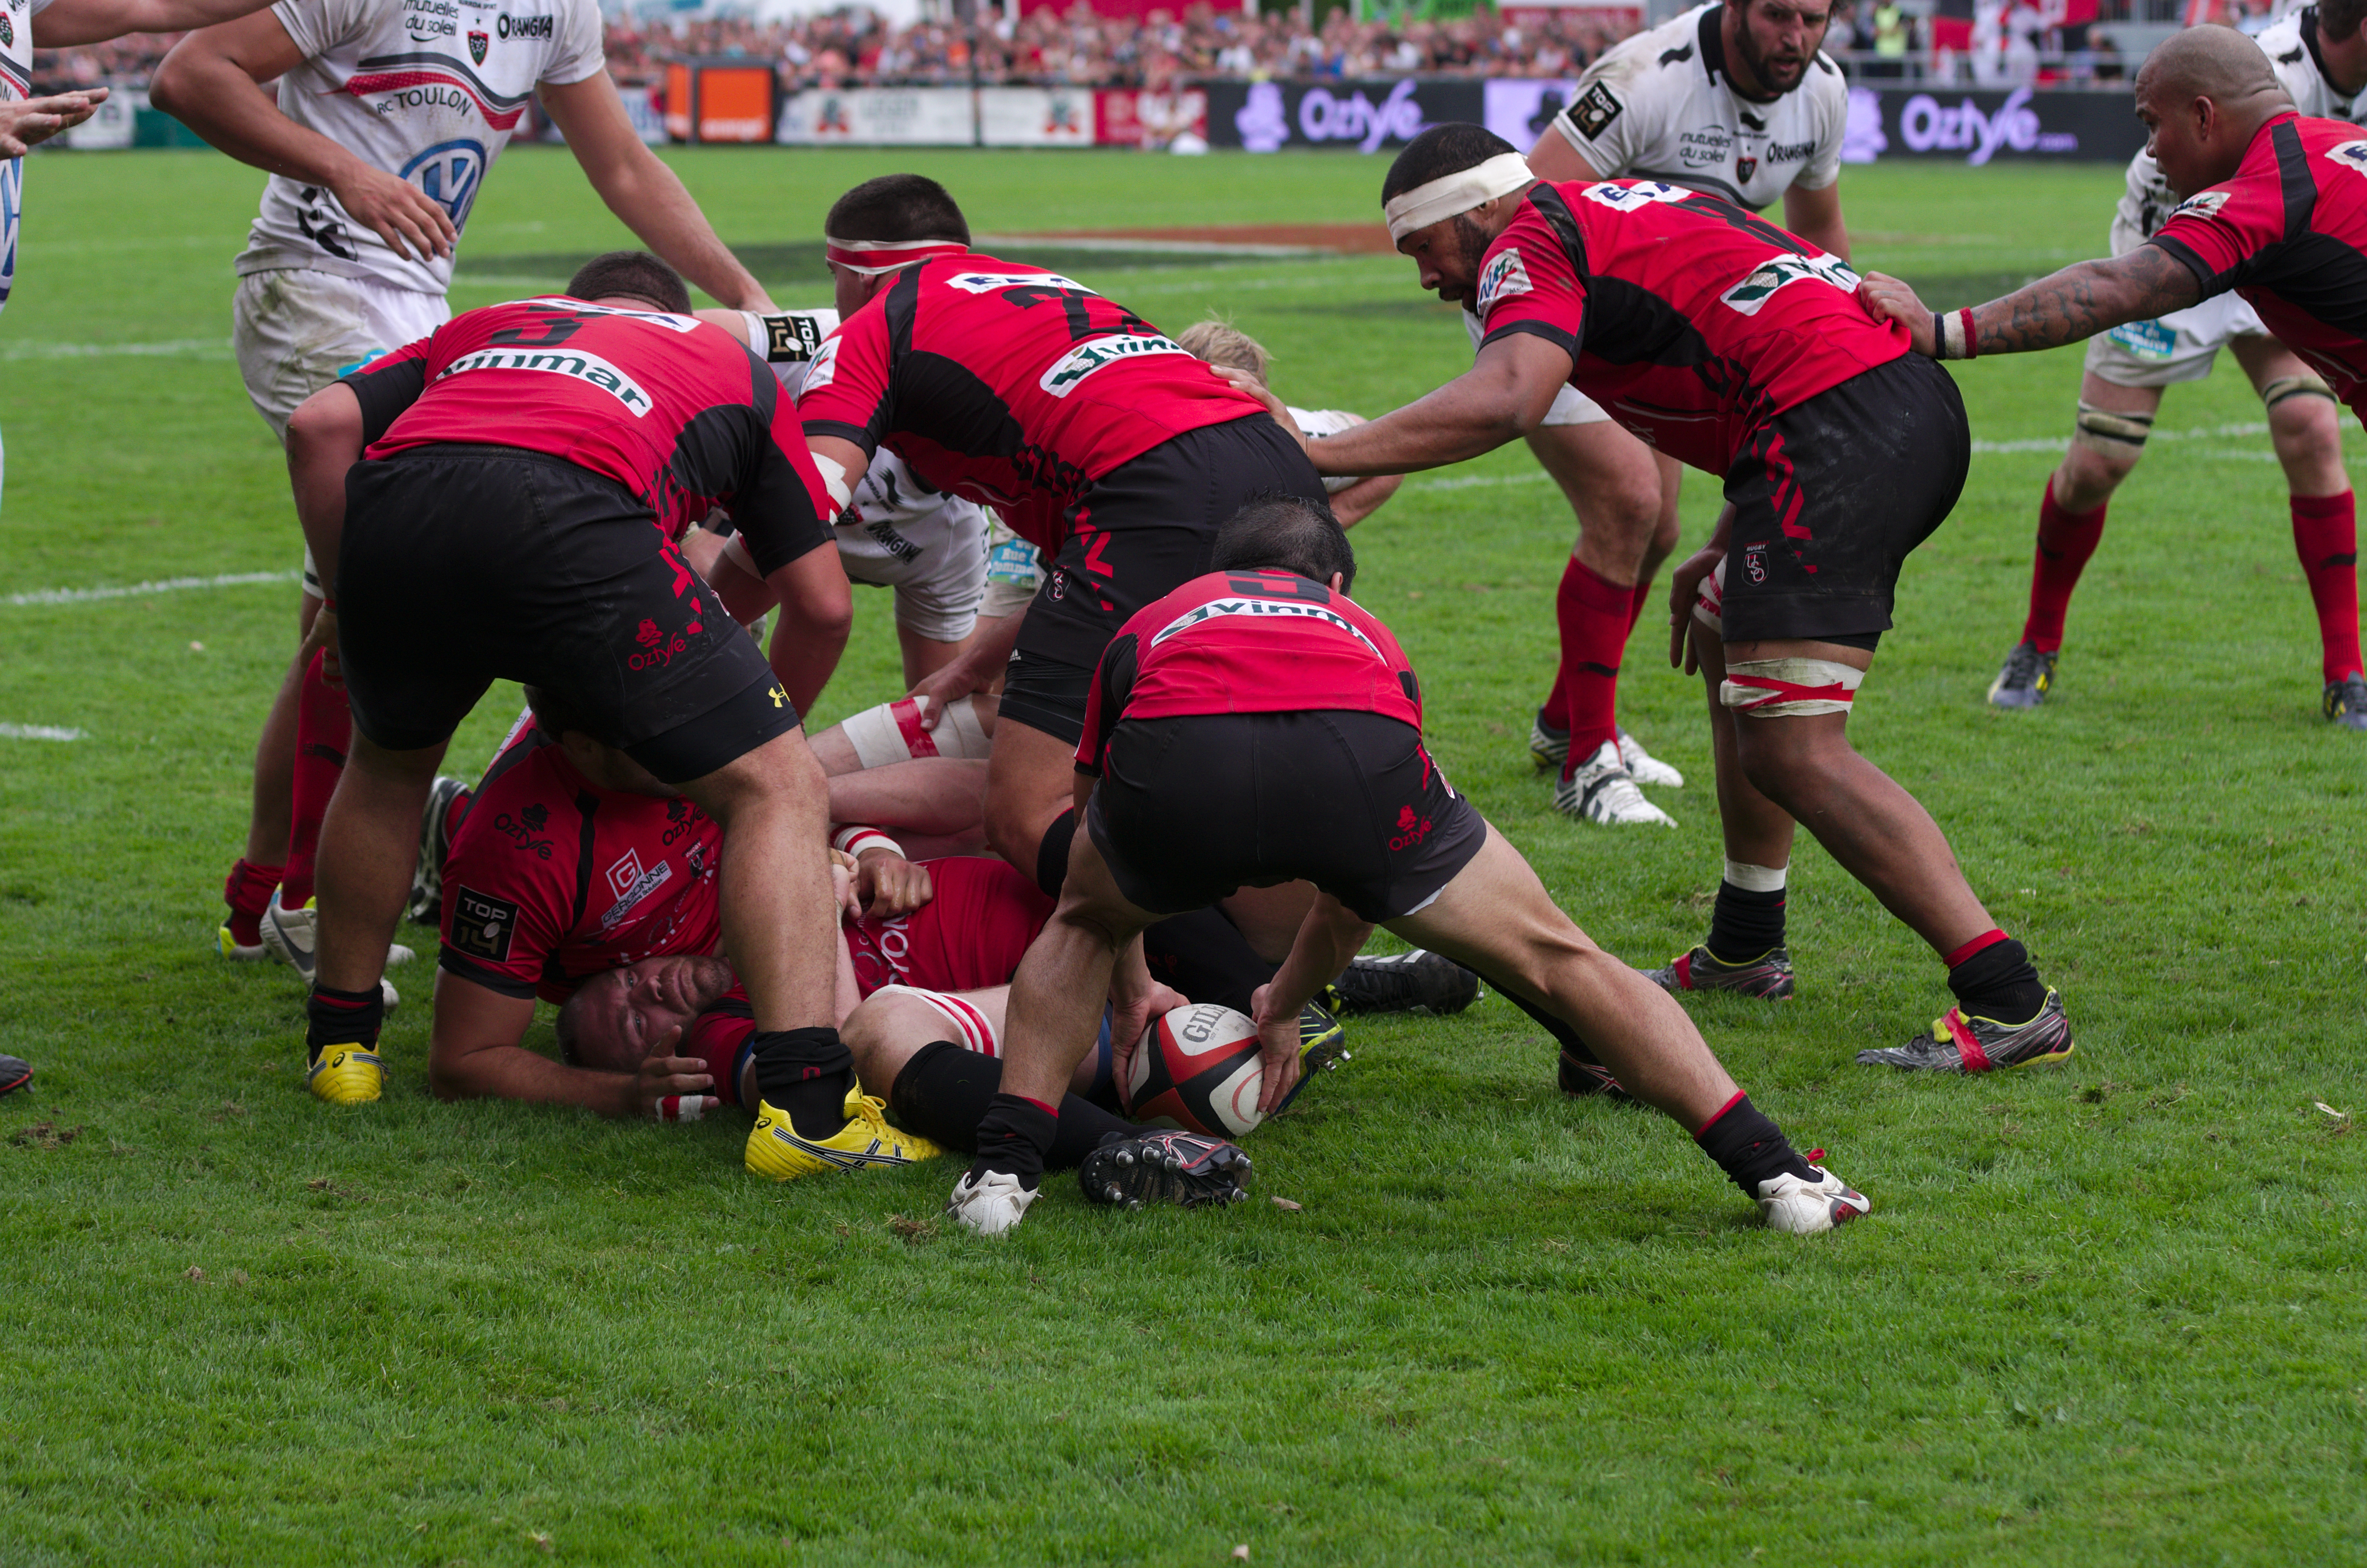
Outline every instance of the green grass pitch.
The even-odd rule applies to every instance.
[[[1648,1114],[1561,1099],[1540,1032],[1497,998],[1459,1017],[1356,1026],[1352,1062],[1254,1138],[1256,1200],[1225,1213],[1110,1215],[1059,1181],[1010,1244],[969,1244],[936,1220],[954,1167],[770,1187],[742,1175],[735,1118],[674,1130],[428,1096],[423,1076],[432,941],[402,971],[387,1098],[342,1115],[301,1093],[300,994],[285,970],[221,964],[210,951],[221,880],[242,838],[250,744],[293,634],[289,582],[43,604],[35,591],[293,569],[300,547],[277,450],[244,401],[227,347],[232,268],[262,176],[207,153],[36,157],[17,293],[0,326],[7,505],[0,517],[0,722],[85,730],[78,742],[0,738],[0,1049],[37,1062],[35,1090],[0,1104],[0,1562],[1149,1563],[1478,1562],[2147,1563],[2356,1562],[2367,1555],[2366,1141],[2316,1102],[2363,1118],[2360,738],[2318,721],[2316,636],[2257,403],[2234,368],[2170,394],[2153,453],[2124,493],[2073,614],[2057,698],[2035,715],[1993,715],[1981,693],[2018,629],[2039,487],[2071,419],[2075,353],[1957,366],[1982,450],[1957,515],[1912,561],[1853,733],[1936,813],[1979,892],[2069,998],[2080,1049],[2065,1067],[1965,1082],[1910,1081],[1854,1067],[1855,1050],[1904,1039],[1947,1004],[1931,956],[1804,838],[1791,903],[1799,999],[1692,1006],[1712,1045],[1768,1111],[1874,1198],[1871,1220],[1810,1243],[1769,1235],[1678,1131]],[[1438,755],[1593,936],[1652,963],[1697,938],[1721,864],[1698,686],[1669,671],[1651,620],[1628,653],[1624,717],[1688,776],[1673,833],[1594,830],[1557,819],[1523,743],[1553,663],[1552,597],[1572,521],[1522,452],[1410,483],[1359,533],[1361,599],[1395,625],[1426,679]],[[1373,219],[1382,165],[1373,159],[704,151],[675,159],[722,234],[768,260],[785,304],[823,298],[800,257],[839,189],[900,164],[946,178],[984,231]],[[1118,269],[1063,259],[1171,331],[1216,308],[1266,341],[1292,401],[1381,412],[1468,364],[1457,325],[1388,257]],[[1858,257],[1962,301],[2101,248],[2117,169],[1852,168],[1842,185]],[[473,214],[457,307],[560,283],[568,259],[626,240],[561,152],[509,154]],[[873,595],[821,720],[894,693],[893,636]],[[497,690],[456,743],[456,771],[481,767],[515,699]],[[1716,490],[1688,480],[1688,539],[1702,537]]]

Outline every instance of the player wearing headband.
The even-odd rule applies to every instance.
[[[1861,1055],[1901,1066],[1979,1071],[2067,1055],[2072,1041],[2060,1000],[1978,903],[1935,823],[1911,795],[1851,748],[1846,720],[1890,613],[1902,560],[1948,516],[1969,465],[1970,437],[1953,381],[1908,352],[1906,333],[1867,315],[1847,265],[1723,201],[1658,182],[1542,184],[1506,143],[1478,127],[1447,124],[1417,136],[1391,166],[1382,195],[1397,245],[1443,299],[1471,301],[1487,330],[1474,370],[1416,403],[1310,448],[1319,469],[1347,473],[1403,472],[1466,460],[1534,427],[1565,381],[1586,391],[1662,451],[1724,478],[1727,502],[1709,545],[1673,575],[1673,652],[1705,673],[1727,864],[1707,939],[1655,977],[1672,989],[1725,988],[1779,997],[1793,988],[1783,927],[1784,886],[1797,823],[1942,956],[1958,1005],[1906,1049]]]
[[[1844,261],[1850,254],[1837,187],[1848,90],[1839,69],[1820,51],[1832,7],[1823,0],[1713,0],[1622,42],[1591,65],[1528,157],[1538,177],[1557,181],[1647,177],[1722,197],[1755,212],[1781,200],[1784,226]],[[1682,776],[1648,755],[1614,719],[1617,671],[1633,622],[1643,613],[1654,571],[1677,541],[1680,465],[1664,454],[1658,460],[1576,388],[1565,388],[1527,443],[1578,510],[1581,531],[1557,598],[1562,660],[1554,688],[1535,723],[1530,744],[1541,766],[1560,765],[1557,804],[1586,821],[1662,824],[1669,819],[1618,772],[1622,761],[1636,784],[1679,786]],[[1482,335],[1477,316],[1465,313],[1475,351]],[[1617,756],[1602,749],[1615,736]]]
[[[2153,320],[2126,323],[2088,341],[2074,435],[2042,496],[2026,623],[1988,694],[1990,704],[2006,709],[2035,708],[2052,691],[2070,596],[2100,542],[2110,498],[2139,461],[2167,386],[2204,379],[2222,347],[2229,349],[2262,398],[2273,446],[2288,483],[2293,542],[2314,602],[2322,644],[2322,712],[2350,730],[2367,730],[2367,679],[2362,679],[2357,596],[2355,502],[2341,459],[2339,409],[2328,383],[2267,332],[2253,306],[2231,291]],[[2256,38],[2280,83],[2304,116],[2367,121],[2366,0],[2323,0],[2276,21]],[[2123,257],[2146,244],[2180,202],[2149,152],[2134,157],[2110,231],[2111,255]]]

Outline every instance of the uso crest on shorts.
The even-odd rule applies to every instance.
[[[1518,247],[1507,247],[1487,263],[1479,280],[1476,309],[1483,319],[1493,303],[1504,298],[1532,292],[1533,286],[1523,264]]]
[[[1574,126],[1590,140],[1597,138],[1623,113],[1624,106],[1604,83],[1597,81],[1565,111]]]

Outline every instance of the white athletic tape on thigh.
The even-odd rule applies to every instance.
[[[1788,867],[1770,868],[1729,860],[1725,860],[1724,881],[1742,891],[1762,892],[1784,891],[1786,885]]]
[[[1806,716],[1848,711],[1865,672],[1836,662],[1804,657],[1730,662],[1719,695],[1721,703],[1730,709],[1761,717]]]
[[[855,749],[861,767],[866,769],[941,755],[936,741],[922,722],[927,698],[908,698],[866,710],[843,721],[843,733]]]
[[[1711,573],[1700,581],[1693,615],[1714,634],[1723,637],[1722,619],[1723,590],[1726,562],[1721,559]]]
[[[1523,157],[1516,153],[1498,154],[1474,166],[1418,186],[1385,202],[1385,215],[1393,244],[1414,232],[1478,207],[1497,197],[1525,187],[1536,178]]]
[[[882,987],[882,991],[900,992],[924,1001],[952,1023],[957,1032],[956,1041],[970,1051],[991,1058],[999,1058],[999,1040],[988,1015],[974,1005],[961,997],[900,984]]]
[[[957,699],[948,710],[933,735],[940,756],[966,759],[986,759],[991,753],[991,740],[977,715],[974,698]]]
[[[752,577],[763,580],[764,574],[757,567],[744,542],[744,535],[736,531],[725,538],[719,558],[739,568]]]

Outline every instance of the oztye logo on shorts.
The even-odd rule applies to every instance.
[[[1056,398],[1064,398],[1088,376],[1110,364],[1154,356],[1189,354],[1187,350],[1165,336],[1155,334],[1148,336],[1116,335],[1091,339],[1079,344],[1054,362],[1039,379],[1039,388]]]
[[[1488,261],[1479,278],[1476,304],[1477,312],[1484,319],[1490,307],[1499,300],[1533,291],[1533,286],[1524,267],[1517,245],[1503,250]]]
[[[1721,301],[1738,313],[1753,316],[1784,286],[1803,280],[1815,280],[1845,292],[1854,293],[1860,280],[1857,274],[1837,257],[1822,254],[1811,256],[1780,256],[1767,260],[1721,296]]]

